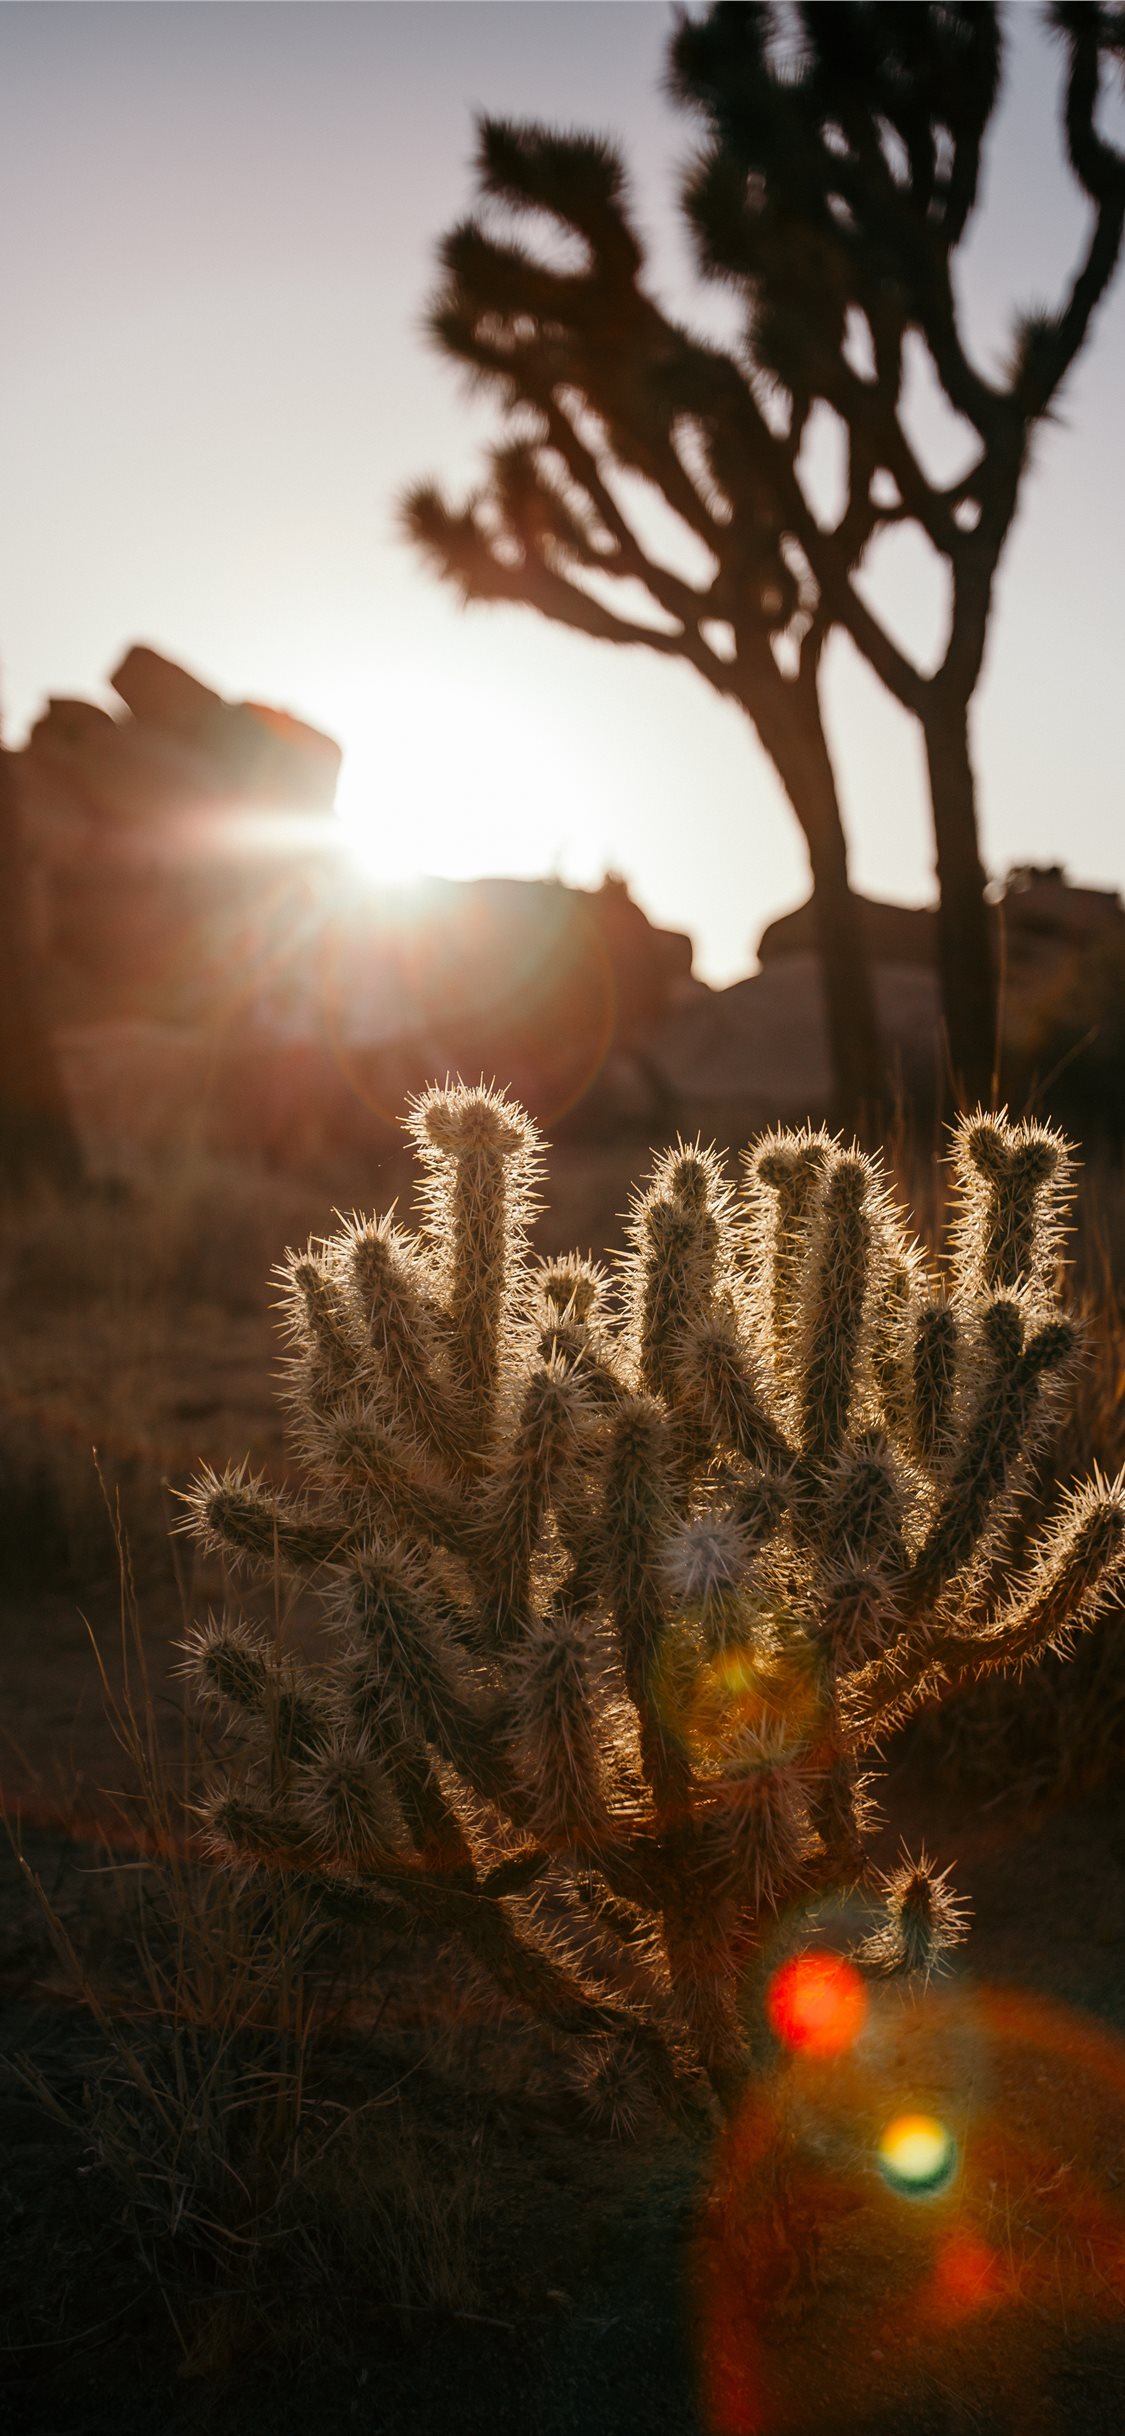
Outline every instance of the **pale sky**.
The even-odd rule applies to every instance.
[[[426,345],[420,329],[440,235],[470,204],[474,111],[532,117],[613,134],[625,146],[657,294],[684,317],[706,313],[674,202],[693,127],[657,90],[673,10],[650,0],[193,0],[120,6],[117,0],[8,0],[0,9],[0,279],[6,347],[0,402],[0,655],[7,734],[18,742],[50,693],[107,699],[105,677],[130,641],[147,640],[229,694],[284,705],[328,728],[346,749],[346,805],[370,824],[373,860],[453,870],[557,871],[582,884],[618,868],[653,919],[693,932],[698,972],[719,983],[748,970],[763,923],[808,892],[803,843],[748,724],[687,669],[566,634],[526,610],[460,607],[397,536],[395,498],[421,475],[462,488],[499,420]],[[1125,268],[1052,422],[1041,431],[1002,574],[975,730],[986,862],[999,875],[1014,861],[1063,859],[1076,879],[1125,884],[1121,709],[1125,535],[1119,434],[1125,402]],[[1009,70],[961,288],[968,328],[986,367],[1003,360],[1014,306],[1057,298],[1082,237],[1084,210],[1061,165],[1054,113],[1059,63],[1030,4],[1009,8]],[[837,639],[825,678],[856,885],[916,903],[930,896],[932,859],[920,750],[913,727]],[[871,582],[905,639],[925,650],[941,608],[922,550],[900,536]],[[919,399],[920,425],[934,451],[957,446]]]

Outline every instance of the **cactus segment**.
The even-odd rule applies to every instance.
[[[949,1886],[949,1871],[937,1872],[924,1850],[916,1862],[904,1851],[900,1865],[877,1881],[884,1908],[883,1918],[859,1949],[859,1958],[871,1973],[882,1976],[909,1976],[924,1985],[933,1973],[948,1967],[945,1958],[967,1935],[967,1904]]]

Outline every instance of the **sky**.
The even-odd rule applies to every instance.
[[[8,739],[18,743],[50,694],[112,701],[105,680],[131,641],[148,641],[228,694],[282,705],[328,729],[346,750],[341,802],[375,872],[555,872],[584,886],[617,869],[654,921],[693,933],[697,973],[721,984],[751,969],[763,924],[808,893],[805,851],[790,808],[746,720],[688,668],[572,635],[517,607],[463,609],[399,536],[396,503],[408,482],[432,476],[455,495],[467,488],[499,418],[429,346],[422,326],[441,234],[471,206],[474,113],[536,118],[615,135],[626,152],[654,290],[673,312],[713,331],[730,328],[729,307],[700,287],[675,202],[693,128],[658,89],[673,9],[654,0],[148,0],[6,0],[0,11],[0,274],[6,361],[0,400],[0,679]],[[1063,860],[1076,880],[1125,884],[1121,730],[1125,268],[1051,422],[1040,431],[1004,562],[974,726],[985,861],[997,878],[1014,862]],[[1063,168],[1055,124],[1059,63],[1028,0],[1014,0],[1005,87],[959,289],[968,333],[986,370],[1002,364],[1015,308],[1059,296],[1082,241],[1085,211]],[[932,849],[917,729],[836,636],[823,680],[856,886],[916,904],[932,896]],[[898,534],[871,565],[870,590],[905,643],[932,653],[941,622],[941,588],[921,542]],[[943,418],[918,366],[910,412],[930,464],[955,469],[964,436]],[[831,434],[819,433],[816,466],[831,487]]]

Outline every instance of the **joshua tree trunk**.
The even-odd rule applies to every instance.
[[[849,884],[846,843],[833,770],[811,676],[806,682],[810,698],[799,736],[775,730],[756,705],[755,722],[788,792],[808,847],[833,1089],[833,1122],[864,1139],[876,1131],[887,1088],[869,954],[860,905]]]
[[[81,1154],[40,1004],[38,972],[30,932],[25,860],[12,755],[0,745],[0,1131],[0,1192],[20,1189],[35,1178],[44,1178],[68,1188],[79,1181],[82,1173]]]
[[[978,842],[974,779],[968,739],[968,701],[933,684],[927,690],[923,721],[933,813],[939,895],[938,924],[939,973],[954,1093],[960,1106],[990,1101],[998,1043],[996,988],[992,933]]]
[[[833,1121],[864,1140],[876,1129],[885,1093],[885,1074],[879,1043],[872,980],[860,908],[850,888],[842,830],[828,826],[806,829],[813,883],[813,901],[823,981],[825,1012],[834,1090]]]

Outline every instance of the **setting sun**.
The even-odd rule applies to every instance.
[[[485,687],[406,664],[340,691],[334,707],[335,731],[345,748],[337,805],[351,857],[374,881],[405,884],[423,875],[462,880],[499,871],[528,876],[554,870],[574,881],[595,880],[613,857],[607,810],[576,752],[561,749],[557,730],[546,737],[534,707],[498,683]]]

